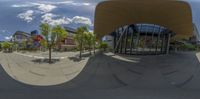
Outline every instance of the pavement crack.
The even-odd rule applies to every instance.
[[[46,76],[44,74],[40,74],[32,71],[30,69],[29,72],[35,75],[40,76]]]
[[[165,75],[163,76],[167,76],[178,72],[178,70],[174,70],[172,71],[167,72],[161,74]]]
[[[188,79],[181,83],[177,84],[174,85],[177,87],[182,87],[191,81],[194,77],[194,75],[191,75]]]

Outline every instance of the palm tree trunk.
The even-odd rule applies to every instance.
[[[49,63],[53,62],[51,60],[51,44],[49,47]]]
[[[81,60],[82,56],[82,43],[81,41],[80,48],[80,53],[79,57]]]
[[[94,55],[96,53],[95,50],[96,50],[95,45],[93,45]]]
[[[92,54],[91,50],[92,52],[91,47],[91,46],[89,46],[90,55]]]

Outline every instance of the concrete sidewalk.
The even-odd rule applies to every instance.
[[[30,57],[26,55],[25,54],[21,55],[14,53],[1,53],[0,56],[2,58],[0,61],[1,64],[5,71],[14,79],[23,83],[31,85],[45,86],[61,84],[71,80],[72,79],[78,75],[82,70],[87,62],[88,58],[83,59],[85,60],[75,61],[71,59],[70,60],[71,53],[67,58],[60,60],[55,60],[58,61],[52,64],[48,64],[48,63],[43,61],[39,58],[35,56],[31,57]],[[77,57],[73,57],[74,59]],[[74,56],[76,55],[75,53]]]
[[[197,57],[199,55],[194,52],[184,52],[182,53],[176,53],[168,55],[148,56],[137,56],[119,55],[115,55],[112,53],[99,54],[86,60],[78,61],[73,58],[69,58],[69,60],[77,63],[81,62],[86,63],[83,68],[79,74],[71,80],[70,80],[58,85],[41,87],[37,86],[28,86],[17,82],[12,80],[5,72],[1,71],[0,81],[0,98],[5,99],[45,99],[56,99],[54,98],[64,99],[68,98],[73,99],[200,99],[200,84],[200,66],[199,61]],[[22,56],[14,54],[5,54],[5,55],[1,53],[0,57],[1,56],[10,58],[18,64],[18,58],[20,58],[20,63],[28,64],[24,60],[29,60],[33,59]],[[52,68],[49,72],[53,72],[53,67],[59,67],[61,63],[67,68],[68,65],[74,69],[77,65],[71,66],[67,60],[54,63],[58,65],[47,65]],[[37,65],[40,63],[35,63],[33,67],[37,67],[47,68],[47,66]],[[18,69],[21,65],[10,67],[14,69]],[[23,67],[25,68],[29,68],[29,64]],[[6,59],[0,58],[0,62]],[[70,70],[65,72],[72,72]],[[51,77],[53,78],[57,76],[57,75]],[[58,79],[52,79],[54,81]],[[8,62],[10,62],[8,58]]]

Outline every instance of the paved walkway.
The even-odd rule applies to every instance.
[[[82,70],[87,62],[88,58],[84,58],[84,60],[79,60],[77,56],[76,57],[77,53],[64,53],[64,55],[68,54],[64,57],[66,58],[57,58],[58,56],[54,57],[54,55],[52,58],[55,63],[51,64],[48,64],[48,58],[44,57],[38,55],[38,56],[28,53],[24,54],[14,52],[16,53],[1,53],[0,56],[2,58],[0,61],[1,64],[5,71],[14,79],[23,83],[31,85],[47,86],[51,85],[55,85],[67,82],[68,81],[69,81],[78,75]],[[63,54],[58,53],[61,55]],[[64,56],[59,56],[61,57],[63,57]]]
[[[16,54],[28,57],[34,58],[45,59],[49,58],[49,52],[48,51],[44,52],[39,51],[33,52],[25,52],[21,51],[23,52],[13,52]],[[65,59],[69,57],[74,57],[72,56],[77,55],[80,53],[78,52],[52,52],[52,58],[55,59]]]
[[[63,99],[67,98],[72,99],[199,99],[200,97],[200,66],[198,58],[200,55],[193,52],[186,52],[182,53],[176,53],[169,55],[147,56],[129,56],[113,55],[112,53],[100,54],[87,60],[81,60],[86,62],[83,67],[83,68],[79,74],[71,80],[59,85],[53,86],[40,87],[36,86],[28,86],[17,82],[9,77],[5,72],[0,69],[0,99],[56,99],[54,98]],[[19,57],[19,55],[10,54],[14,60],[19,58],[14,58],[15,55]],[[62,61],[67,66],[67,62]],[[3,60],[1,56],[0,62]],[[2,55],[4,54],[0,53],[2,57]]]

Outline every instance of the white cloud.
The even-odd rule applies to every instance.
[[[13,37],[10,36],[10,32],[8,30],[2,29],[4,30],[0,30],[0,40],[9,40]]]
[[[89,3],[83,3],[83,5],[88,6],[92,5]]]
[[[13,4],[15,5],[11,5],[11,7],[18,8],[29,7],[33,7],[35,5],[29,4]]]
[[[41,17],[42,19],[41,23],[42,22],[43,23],[47,23],[51,25],[56,25],[69,24],[71,20],[69,18],[63,17],[60,18],[60,16],[50,13],[47,13]]]
[[[12,36],[8,36],[4,37],[4,39],[8,40],[12,39]]]
[[[29,23],[30,22],[33,20],[33,15],[34,11],[32,10],[28,10],[25,12],[21,13],[16,16],[21,19],[22,19],[27,22]]]
[[[77,6],[91,6],[92,4],[88,2],[77,2],[70,0],[66,1],[62,1],[60,2],[56,1],[52,2],[50,1],[46,1],[32,2],[27,2],[23,4],[14,4],[10,6],[13,7],[17,8],[22,7],[22,8],[25,7],[37,7],[41,10],[47,12],[45,11],[49,12],[54,9],[55,9],[57,5],[63,4]]]
[[[3,33],[7,32],[7,30],[1,30],[2,34]]]
[[[23,4],[15,4],[11,6],[14,7],[32,7],[38,9],[36,10],[29,10],[25,12],[18,14],[18,16],[16,17],[20,18],[29,23],[30,22],[33,20],[33,14],[45,14],[49,13],[53,10],[57,8],[60,4],[64,4],[78,6],[89,6],[92,4],[85,2],[77,2],[70,0],[67,1],[57,2],[44,1],[34,2],[27,2]],[[70,20],[68,19],[70,18],[64,18],[66,17],[54,19],[52,18],[48,18],[51,16],[47,16],[49,17],[43,18],[43,21],[48,22],[52,24],[68,24]],[[86,24],[91,26],[92,24],[91,20],[88,18],[76,16],[77,17],[72,18],[71,20],[72,22],[70,23],[82,24]],[[45,17],[45,16],[46,15],[42,16]]]
[[[29,3],[19,4],[15,4],[10,6],[12,7],[19,8],[28,7],[32,7],[36,8],[44,13],[50,12],[51,11],[56,8],[58,7],[56,6],[51,4],[39,2],[33,2],[35,3],[31,2],[27,2]]]
[[[56,8],[58,8],[56,6],[52,5],[51,5],[42,4],[38,6],[38,9],[46,13],[51,11]]]
[[[61,17],[58,15],[56,15],[51,13],[47,13],[45,14],[40,18],[42,18],[41,22],[43,23],[47,23],[51,25],[55,25],[70,24],[82,24],[92,26],[93,25],[91,20],[88,18],[80,16],[76,16],[70,19],[71,18],[65,17]]]
[[[31,3],[36,6],[38,10],[42,11],[43,13],[47,13],[52,11],[53,9],[57,8],[57,6],[49,4],[39,3]]]
[[[78,24],[82,24],[86,25],[93,26],[92,21],[88,18],[80,16],[76,16],[72,18],[72,23]]]
[[[90,6],[92,4],[88,3],[80,3],[72,1],[71,3],[66,3],[64,4],[68,4],[76,6]]]
[[[92,3],[84,2],[77,2],[70,0],[66,1],[56,2],[44,1],[40,2],[46,4],[57,5],[64,4],[76,6],[90,6],[91,4]]]
[[[13,5],[13,7],[29,7],[27,6],[31,7],[31,6],[37,9],[38,10],[29,10],[25,12],[19,14],[17,17],[22,19],[27,22],[31,22],[32,21],[34,17],[33,18],[33,14],[40,14],[42,15],[41,19],[42,18],[41,22],[46,23],[48,23],[52,25],[71,24],[69,23],[76,24],[82,24],[86,25],[93,26],[93,24],[91,20],[89,18],[81,16],[76,16],[72,18],[64,17],[59,16],[51,13],[50,12],[55,9],[61,4],[64,4],[78,6],[88,6],[92,4],[85,2],[76,2],[71,0],[67,0],[69,1],[57,2],[44,1],[34,2],[35,3],[31,2],[19,5]]]

